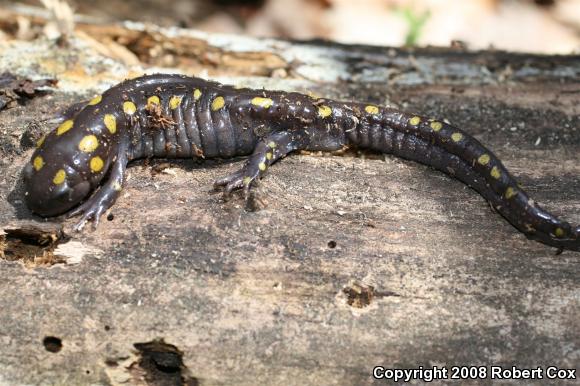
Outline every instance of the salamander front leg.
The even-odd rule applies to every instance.
[[[308,146],[309,140],[308,136],[304,130],[292,130],[286,131],[274,132],[260,140],[256,146],[253,153],[248,159],[242,168],[234,173],[216,180],[214,183],[214,189],[224,188],[224,196],[228,197],[234,189],[243,189],[247,199],[251,185],[257,178],[262,176],[267,171],[268,167],[281,158],[285,157],[289,153],[296,150],[304,149]]]
[[[67,218],[82,214],[82,216],[78,223],[72,228],[76,231],[80,231],[89,220],[93,220],[93,229],[97,228],[101,215],[114,204],[119,195],[122,188],[126,166],[127,163],[115,162],[108,181],[100,187],[98,191],[86,201],[67,215]]]
[[[98,191],[87,200],[71,212],[67,214],[67,218],[82,214],[82,216],[78,223],[72,228],[76,231],[80,231],[89,220],[93,220],[93,229],[97,228],[101,215],[114,204],[122,189],[126,169],[128,161],[127,156],[127,146],[125,143],[124,146],[120,146],[117,157],[111,168],[108,180],[100,187]]]

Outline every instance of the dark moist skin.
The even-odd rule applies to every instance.
[[[89,219],[97,226],[100,217],[114,202],[122,189],[127,163],[134,159],[156,157],[170,158],[250,156],[242,168],[235,173],[215,181],[215,186],[223,188],[227,195],[238,188],[248,192],[253,181],[264,174],[273,163],[295,150],[332,151],[347,147],[366,149],[387,153],[429,165],[460,180],[480,193],[506,219],[529,238],[561,249],[580,250],[580,227],[574,227],[543,210],[521,189],[496,156],[466,132],[438,120],[412,115],[393,109],[367,104],[318,99],[297,93],[244,89],[239,89],[187,76],[159,74],[140,77],[120,83],[86,104],[73,105],[66,113],[59,127],[40,140],[30,162],[24,169],[26,203],[33,212],[46,217],[67,213],[71,216],[83,215],[74,229],[80,230]]]

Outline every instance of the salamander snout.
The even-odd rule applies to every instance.
[[[55,216],[65,213],[77,205],[91,193],[91,186],[88,181],[73,177],[75,173],[71,173],[65,169],[55,170],[51,179],[43,178],[39,178],[39,173],[35,172],[33,165],[27,165],[24,169],[23,174],[25,190],[25,201],[29,209],[38,215],[46,217]]]

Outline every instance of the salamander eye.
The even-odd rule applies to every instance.
[[[63,182],[63,184],[58,185],[54,188],[53,189],[51,195],[52,199],[54,199],[60,201],[65,201],[69,194],[70,194],[71,190],[67,184]]]

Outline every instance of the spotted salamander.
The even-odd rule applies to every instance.
[[[26,204],[34,213],[48,217],[65,213],[82,216],[76,227],[80,230],[89,219],[97,225],[101,215],[113,204],[122,188],[127,165],[132,160],[151,157],[180,158],[226,158],[236,156],[251,155],[240,170],[215,181],[216,188],[223,188],[226,194],[241,188],[247,193],[254,181],[263,175],[272,164],[295,150],[332,151],[347,147],[366,149],[387,153],[426,164],[453,176],[479,192],[494,208],[527,237],[561,249],[580,250],[580,227],[574,227],[540,208],[520,187],[495,155],[469,134],[440,120],[430,119],[375,105],[319,99],[292,92],[240,89],[196,78],[177,75],[157,74],[124,81],[84,104],[74,106],[63,117],[56,129],[39,140],[37,148],[23,171]]]

